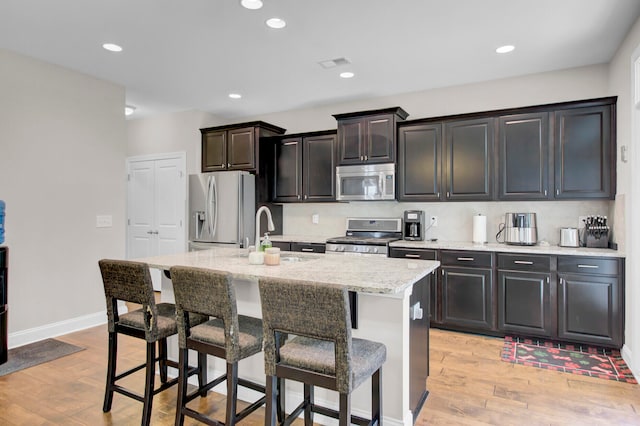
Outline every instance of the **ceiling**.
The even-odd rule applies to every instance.
[[[609,62],[640,13],[640,0],[265,0],[263,9],[255,10],[244,9],[237,0],[4,0],[0,1],[0,48],[5,48],[125,86],[127,104],[137,107],[134,117],[197,109],[229,119],[502,78],[513,76]],[[330,69],[321,68],[319,61],[344,57],[351,63]],[[288,23],[282,30],[267,28],[265,20],[276,15]],[[505,43],[517,46],[513,52],[499,56],[494,50]],[[100,47],[107,42],[117,43],[125,49],[116,54]],[[355,78],[344,79],[337,77],[340,71],[354,71]],[[236,101],[227,96],[232,92],[244,96]]]

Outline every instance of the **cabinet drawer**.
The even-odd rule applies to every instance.
[[[607,258],[587,257],[564,256],[562,257],[558,257],[558,272],[562,272],[577,273],[595,275],[619,275],[619,263],[618,259]]]
[[[276,247],[281,249],[281,251],[291,251],[291,243],[287,241],[272,241],[272,247]]]
[[[292,242],[291,245],[291,251],[298,252],[306,252],[321,253],[325,253],[326,245],[321,243],[300,243]]]
[[[427,260],[436,260],[436,250],[424,249],[416,249],[398,248],[390,247],[389,257],[398,258],[411,258]]]
[[[490,268],[493,266],[492,253],[484,252],[462,251],[441,251],[441,263],[444,265],[449,265],[463,267],[483,267]]]
[[[498,269],[509,270],[515,270],[531,272],[548,272],[550,268],[551,257],[547,256],[512,254],[498,254]]]

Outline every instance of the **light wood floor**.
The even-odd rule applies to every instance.
[[[592,424],[615,425],[640,425],[640,386],[510,364],[500,360],[502,339],[431,330],[431,375],[428,381],[429,397],[417,421],[416,425],[577,425]],[[86,350],[0,378],[0,425],[134,425],[140,422],[141,404],[121,395],[115,394],[111,413],[102,413],[106,360],[107,327],[102,326],[60,337],[64,341],[81,346]],[[152,425],[171,425],[174,421],[175,387],[155,396]],[[144,345],[137,339],[122,337],[119,343],[121,368],[140,363],[144,358]],[[203,407],[210,407],[211,412],[223,419],[223,396],[212,394],[196,403]],[[259,410],[242,423],[248,426],[263,424],[263,411]],[[129,386],[141,390],[143,379],[136,374],[130,380]]]

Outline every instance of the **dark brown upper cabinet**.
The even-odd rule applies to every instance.
[[[401,107],[396,107],[387,109],[333,115],[338,123],[337,137],[338,165],[382,163],[395,162],[396,140],[396,125],[399,121],[403,121],[408,115]]]
[[[475,201],[489,200],[493,198],[494,130],[494,117],[451,121],[445,123],[445,146],[444,153],[445,163],[444,167],[445,179],[446,200]]]
[[[335,132],[317,132],[284,138],[275,142],[274,159],[273,202],[318,202],[335,201],[335,168],[336,136]]]
[[[533,200],[549,198],[551,192],[548,185],[549,177],[549,112],[539,112],[501,116],[498,120],[498,189],[498,199],[503,200]]]
[[[442,124],[437,122],[432,124],[403,125],[398,128],[398,201],[441,201],[442,189],[442,174],[441,170],[442,158]]]
[[[259,173],[259,164],[258,160],[260,153],[260,138],[284,134],[285,129],[260,121],[255,122],[243,123],[234,125],[213,127],[200,129],[202,137],[202,172],[207,172],[231,170],[244,170]]]
[[[589,107],[558,110],[554,113],[555,124],[555,191],[554,195],[556,199],[571,199],[614,198],[616,181],[615,174],[616,148],[613,123],[615,111],[613,104]]]

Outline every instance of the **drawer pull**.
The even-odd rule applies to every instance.
[[[457,260],[460,261],[474,261],[474,258],[472,257],[458,257]]]
[[[284,146],[288,146],[295,145],[299,142],[292,141],[294,142],[287,142],[283,143]]]
[[[578,268],[594,269],[598,269],[600,267],[597,265],[579,264],[578,263]]]
[[[420,255],[418,254],[405,254],[405,257],[408,258],[420,258]]]
[[[301,251],[304,252],[312,252],[315,250],[312,248],[302,248]]]
[[[530,261],[526,261],[516,260],[514,262],[515,264],[528,265],[533,265],[534,262]]]

